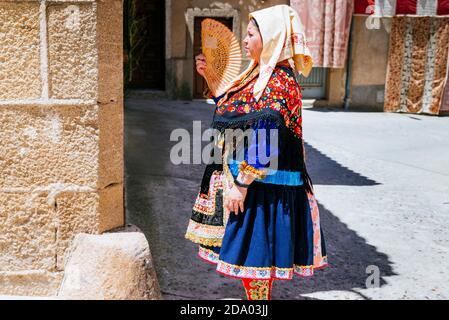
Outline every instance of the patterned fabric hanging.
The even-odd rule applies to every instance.
[[[449,37],[449,18],[415,17],[402,17],[393,17],[392,28],[390,38],[389,61],[387,71],[386,89],[384,111],[397,112],[424,113],[438,115],[440,111],[444,88],[446,81]]]
[[[291,0],[290,5],[298,12],[301,22],[304,26],[309,49],[312,55],[314,67],[319,67],[342,68],[345,66],[351,21],[353,13],[354,0],[324,0],[320,1],[314,0]]]
[[[442,103],[440,111],[440,113],[445,112],[449,112],[449,57],[448,59],[447,72],[446,77],[446,81],[444,90]]]

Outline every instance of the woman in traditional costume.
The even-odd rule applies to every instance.
[[[216,107],[211,127],[220,132],[217,143],[221,151],[221,163],[210,163],[206,167],[186,233],[186,238],[199,244],[199,257],[216,265],[217,273],[241,279],[248,299],[255,300],[270,299],[273,280],[291,280],[294,274],[301,276],[312,276],[315,269],[328,265],[324,239],[320,224],[318,207],[314,196],[312,182],[306,170],[302,124],[302,94],[297,79],[299,73],[308,76],[312,67],[312,60],[307,46],[303,27],[295,10],[287,5],[277,5],[250,13],[246,37],[244,41],[246,53],[251,59],[249,66],[233,81],[219,97],[209,96],[215,100]],[[226,138],[230,131],[248,133],[242,148],[238,148]],[[197,55],[197,71],[204,76],[204,55]],[[241,141],[246,137],[237,137]]]

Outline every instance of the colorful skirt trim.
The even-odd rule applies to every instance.
[[[314,275],[314,270],[328,266],[327,257],[322,257],[321,263],[317,265],[313,265],[305,266],[295,265],[291,268],[280,268],[275,266],[269,267],[248,267],[229,264],[219,259],[219,254],[210,249],[208,249],[202,246],[199,246],[198,256],[205,261],[216,265],[217,267],[216,271],[221,274],[232,277],[237,278],[265,279],[290,280],[293,278],[293,274],[303,277],[309,277]]]
[[[208,262],[215,264],[217,272],[230,277],[265,280],[269,279],[290,280],[295,274],[302,277],[312,276],[315,270],[328,265],[324,237],[321,227],[318,206],[314,195],[303,186],[279,185],[254,181],[248,189],[243,212],[224,214],[222,199],[224,182],[226,181],[221,172],[215,171],[212,175],[207,193],[204,191],[198,195],[185,237],[195,243],[199,244],[199,257]]]

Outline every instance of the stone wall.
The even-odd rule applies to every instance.
[[[63,273],[66,252],[75,234],[82,232],[96,234],[124,225],[123,195],[123,133],[122,0],[102,0],[4,1],[0,5],[0,295],[55,295]]]

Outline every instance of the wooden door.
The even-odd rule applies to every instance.
[[[132,72],[132,78],[127,87],[138,89],[152,89],[165,90],[165,0],[134,0],[135,4],[135,17],[131,20],[129,12],[125,12],[125,41],[131,37],[134,44],[137,44],[134,50],[136,65]],[[135,35],[131,35],[133,22],[138,31]],[[125,43],[125,48],[129,49],[129,43]]]

